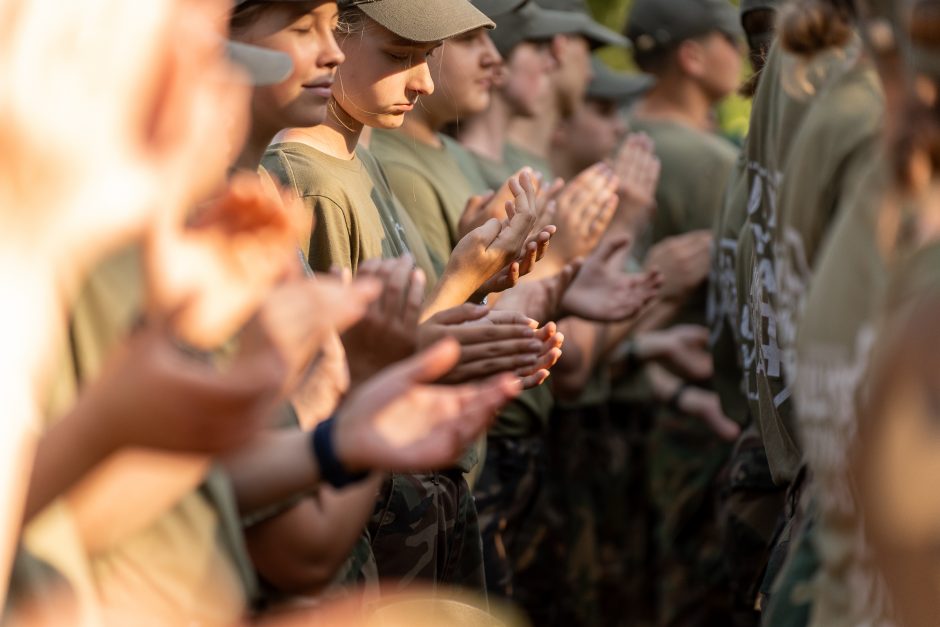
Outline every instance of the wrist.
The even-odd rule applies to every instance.
[[[321,480],[335,488],[340,489],[360,482],[368,477],[369,472],[349,463],[348,456],[343,454],[342,438],[336,436],[339,425],[339,418],[335,415],[318,424],[309,437],[311,449],[313,455],[319,468]]]

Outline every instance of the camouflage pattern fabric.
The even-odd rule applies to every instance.
[[[542,507],[544,474],[544,442],[540,436],[502,438],[490,436],[487,441],[487,456],[474,492],[482,536],[486,586],[490,593],[510,599],[516,598],[515,572],[520,563],[524,566],[530,555],[535,555],[546,536],[546,531],[534,523],[537,511]]]
[[[556,406],[551,416],[547,452],[544,494],[530,519],[530,525],[539,532],[540,543],[518,556],[515,566],[515,599],[525,610],[534,625],[599,625],[598,587],[601,576],[597,537],[598,509],[598,487],[604,483],[608,465],[600,431],[607,409],[605,405]]]
[[[786,491],[773,482],[763,445],[755,425],[751,423],[742,433],[735,445],[726,476],[722,483],[720,522],[722,534],[722,544],[729,580],[735,627],[752,627],[760,624],[760,615],[757,605],[760,584],[768,563],[771,547],[778,524],[784,510]]]
[[[405,590],[414,583],[455,586],[485,595],[482,545],[476,510],[472,496],[461,471],[455,469],[439,473],[421,474],[392,474],[384,484],[368,527],[372,552],[384,593]]]
[[[605,565],[619,559],[623,575],[619,581],[615,581],[613,567],[606,569],[602,579],[600,596],[601,612],[605,619],[618,618],[612,625],[628,625],[632,627],[650,627],[655,624],[658,605],[658,589],[654,575],[658,563],[656,542],[657,514],[653,502],[649,477],[649,461],[650,435],[656,411],[655,406],[647,402],[635,401],[616,401],[611,403],[610,413],[613,429],[626,444],[626,459],[622,474],[616,471],[612,477],[612,489],[621,494],[620,501],[612,501],[609,506],[612,518],[609,525],[603,523],[599,541]],[[620,515],[627,515],[618,532],[615,526]],[[619,544],[616,536],[619,532]]]
[[[816,505],[811,495],[810,480],[805,466],[803,466],[787,492],[785,510],[778,527],[779,531],[773,543],[767,569],[764,575],[760,590],[760,605],[763,610],[762,625],[786,627],[804,627],[809,624],[812,605],[811,585],[820,566],[819,556],[815,547],[815,532],[818,514]]]
[[[677,414],[664,407],[658,415],[651,435],[650,468],[651,491],[658,514],[659,526],[657,531],[659,602],[658,624],[665,626],[702,626],[727,625],[731,623],[731,603],[718,523],[718,477],[730,457],[731,445],[723,442],[696,418]]]

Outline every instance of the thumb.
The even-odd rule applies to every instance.
[[[486,316],[489,310],[484,306],[469,304],[465,304],[460,306],[445,310],[436,314],[429,319],[428,323],[443,325],[455,325],[467,322],[478,320]]]
[[[601,259],[605,261],[609,261],[622,253],[627,253],[632,242],[630,235],[626,234],[622,234],[611,238],[603,244],[598,252]]]
[[[452,338],[445,338],[424,351],[406,360],[395,367],[397,373],[402,379],[402,388],[409,384],[424,383],[433,383],[448,373],[458,363],[460,356],[460,344]]]

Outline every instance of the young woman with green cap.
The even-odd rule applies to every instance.
[[[430,8],[421,3],[382,2],[348,2],[342,6],[340,43],[348,61],[339,71],[327,122],[318,128],[295,129],[281,135],[265,157],[264,166],[301,195],[317,218],[310,242],[310,264],[315,268],[327,269],[334,264],[354,268],[369,258],[396,256],[424,244],[388,186],[386,176],[372,155],[358,145],[366,127],[397,128],[420,95],[434,90],[425,60],[444,39],[490,25],[490,21],[464,0],[442,0]],[[409,586],[417,580],[463,585],[483,590],[481,557],[473,551],[479,540],[472,504],[460,470],[432,475],[395,475],[386,485],[370,530],[381,577],[399,579],[394,585]],[[482,240],[475,234],[459,245],[432,301],[459,304],[474,293],[483,281],[516,258],[534,222],[520,210],[509,227],[523,236],[494,270],[492,252],[481,256],[477,249]],[[439,550],[406,550],[408,539],[417,534],[430,534],[440,539]],[[479,233],[490,233],[490,241],[503,237],[494,249],[501,248],[508,233],[501,227],[494,231],[495,220]],[[445,495],[452,508],[415,508],[415,503],[436,502]],[[386,510],[395,512],[396,525],[389,527]],[[435,279],[434,268],[427,269],[430,279]],[[526,193],[515,183],[516,194]],[[451,520],[456,527],[441,524]]]

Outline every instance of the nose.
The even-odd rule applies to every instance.
[[[484,33],[481,37],[482,37],[483,52],[480,61],[481,67],[488,69],[492,67],[503,63],[503,59],[490,36]]]
[[[419,95],[429,95],[433,93],[434,89],[434,84],[428,63],[425,61],[414,66],[410,71],[407,87],[409,91],[417,93]]]
[[[331,29],[323,39],[323,48],[318,58],[317,62],[319,67],[325,67],[333,69],[342,64],[345,60],[345,56],[338,44],[335,38]]]

